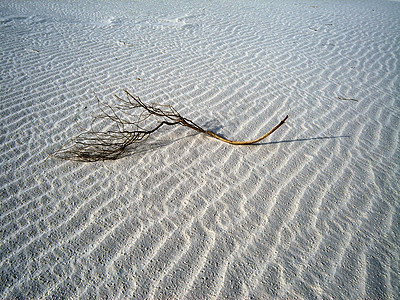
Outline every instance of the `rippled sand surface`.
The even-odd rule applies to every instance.
[[[389,1],[294,1],[140,1],[0,1],[0,147],[0,298],[91,297],[177,299],[218,299],[323,298],[327,299],[394,298],[400,294],[399,178],[400,82],[400,3]],[[253,146],[232,146],[181,127],[166,128],[154,133],[150,139],[120,160],[92,163],[80,163],[57,160],[46,156],[79,131],[75,118],[84,128],[98,110],[94,93],[104,102],[112,104],[113,94],[121,95],[125,88],[145,101],[171,104],[184,116],[228,138],[238,140],[253,139],[269,130],[288,114],[288,121],[265,141]]]

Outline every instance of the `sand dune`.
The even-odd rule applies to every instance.
[[[4,1],[0,3],[1,78],[0,109],[0,164],[0,298],[92,297],[176,299],[365,298],[396,298],[399,294],[399,219],[400,37],[400,3],[395,1],[331,1],[225,1],[114,1],[110,2],[42,1]],[[289,114],[288,122],[265,141],[253,146],[231,146],[181,127],[162,129],[132,153],[119,160],[93,163],[79,163],[45,158],[79,131],[74,118],[84,127],[98,110],[94,93],[103,101],[112,104],[114,94],[122,95],[124,88],[146,101],[172,105],[184,116],[230,139],[247,140],[260,136]]]

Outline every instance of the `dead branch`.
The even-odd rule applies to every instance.
[[[94,116],[89,130],[87,130],[71,139],[52,155],[53,157],[77,161],[89,162],[105,160],[114,160],[120,158],[127,148],[134,144],[143,142],[153,133],[165,125],[181,125],[212,137],[224,142],[235,145],[247,145],[256,143],[264,139],[275,131],[287,120],[288,115],[278,124],[268,132],[259,138],[249,141],[236,141],[228,140],[211,131],[204,129],[190,120],[181,116],[172,106],[155,104],[146,104],[141,101],[139,97],[135,97],[126,90],[123,91],[127,94],[125,99],[115,95],[120,104],[114,106],[100,103],[99,99],[97,98],[101,114]],[[96,130],[96,123],[100,120],[104,120],[110,124],[110,129],[106,130]]]

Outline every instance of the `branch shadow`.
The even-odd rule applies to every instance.
[[[165,140],[147,141],[142,144],[135,144],[125,149],[125,152],[121,154],[120,158],[127,157],[135,155],[143,155],[149,152],[153,152],[159,149],[173,144],[179,141],[199,135],[201,133],[195,132],[185,135],[179,138],[169,140]],[[305,138],[289,140],[273,141],[269,142],[265,142],[248,145],[253,147],[258,146],[262,146],[276,144],[286,143],[303,142],[310,141],[325,140],[345,138],[349,138],[352,136],[346,135],[340,136],[331,136],[321,137]]]
[[[143,143],[133,144],[125,148],[125,150],[117,159],[121,158],[128,157],[136,155],[143,155],[149,152],[153,152],[159,149],[166,147],[179,141],[185,139],[198,135],[199,133],[195,132],[195,133],[188,134],[179,138],[167,140],[161,140],[147,141]]]
[[[345,135],[341,136],[335,136],[319,137],[307,138],[288,140],[276,141],[266,142],[254,144],[255,145],[265,145],[278,144],[285,143],[302,142],[316,140],[320,140],[335,139],[344,138],[348,138],[352,137],[348,135]]]

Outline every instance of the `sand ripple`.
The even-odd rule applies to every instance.
[[[400,40],[399,3],[395,2],[295,2],[224,2],[212,3],[148,1],[75,5],[67,2],[8,2],[0,3],[1,76],[0,127],[0,298],[92,297],[173,299],[242,298],[393,298],[399,295],[399,216]],[[111,94],[120,92],[126,87],[145,101],[172,104],[181,114],[229,138],[240,140],[258,137],[289,113],[289,121],[261,145],[234,147],[181,128],[161,131],[132,153],[119,161],[83,164],[46,159],[46,154],[77,132],[75,116],[84,127],[96,109],[93,91],[104,101],[111,101]]]

